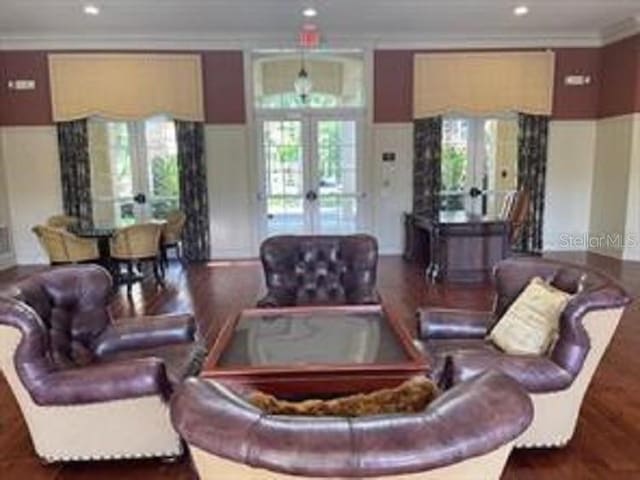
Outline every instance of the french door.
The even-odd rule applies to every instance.
[[[360,170],[360,153],[362,122],[359,114],[342,113],[331,115],[324,112],[268,115],[258,117],[260,174],[259,209],[261,231],[263,237],[279,234],[341,234],[354,233],[362,227],[362,201],[364,192]]]
[[[441,197],[443,202],[442,209],[450,211],[462,210],[479,215],[497,215],[501,210],[502,203],[507,195],[517,187],[517,122],[515,118],[457,117],[448,117],[443,120],[442,159],[441,165],[442,183]]]
[[[177,146],[174,122],[161,116],[144,121],[124,122],[92,119],[89,124],[89,138],[91,154],[92,194],[94,224],[99,227],[117,227],[145,221],[154,218],[163,218],[168,211],[179,208],[179,192],[177,154]]]

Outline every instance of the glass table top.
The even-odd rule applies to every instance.
[[[374,364],[391,364],[405,362],[411,359],[401,342],[382,312],[338,312],[321,311],[317,312],[299,312],[282,314],[250,315],[243,314],[236,324],[232,337],[223,352],[218,362],[219,368],[305,365]]]

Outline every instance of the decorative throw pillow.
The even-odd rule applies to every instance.
[[[329,416],[352,417],[383,414],[402,413],[416,413],[424,410],[437,395],[438,390],[435,384],[425,377],[415,377],[392,389],[384,389],[366,394],[360,394],[328,400],[318,400],[314,399],[297,402],[281,400],[271,395],[260,392],[255,392],[248,397],[250,403],[267,413],[276,415]]]
[[[521,354],[544,355],[554,341],[559,329],[559,320],[562,313],[571,297],[571,295],[548,284],[538,277],[534,277],[492,329],[488,338],[497,346],[505,352],[511,354]]]

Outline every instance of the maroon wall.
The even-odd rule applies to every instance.
[[[0,55],[0,125],[23,126],[46,125],[53,123],[52,117],[47,52],[41,51],[2,51]],[[209,51],[202,53],[203,63],[205,114],[206,122],[215,124],[226,123],[245,123],[243,55],[242,51]],[[7,86],[8,80],[31,79],[36,80],[36,89],[32,91],[19,91],[9,90]]]
[[[373,115],[375,123],[398,123],[411,122],[413,117],[413,60],[414,52],[406,50],[376,50],[374,54],[374,110]]]
[[[206,122],[210,124],[244,124],[246,120],[245,100],[244,69],[243,53],[239,51],[216,51],[203,53],[204,94],[205,102]]]
[[[627,114],[640,111],[640,34],[605,46],[602,51],[602,88],[600,92],[600,117],[607,117]]]
[[[599,109],[599,96],[601,85],[601,78],[602,48],[566,48],[555,50],[556,56],[553,119],[592,119],[597,118]],[[564,80],[567,75],[591,75],[591,83],[586,86],[568,86],[564,84]]]
[[[48,67],[46,52],[38,51],[3,51],[0,60],[0,111],[0,125],[23,125],[28,126],[47,125],[52,123]],[[10,80],[29,79],[37,81],[35,90],[23,91],[9,90],[7,85]]]

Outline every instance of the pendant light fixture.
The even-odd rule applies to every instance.
[[[304,49],[301,52],[301,67],[297,76],[294,82],[294,88],[296,93],[300,99],[302,103],[306,105],[309,99],[309,97],[312,91],[313,85],[305,66]]]

